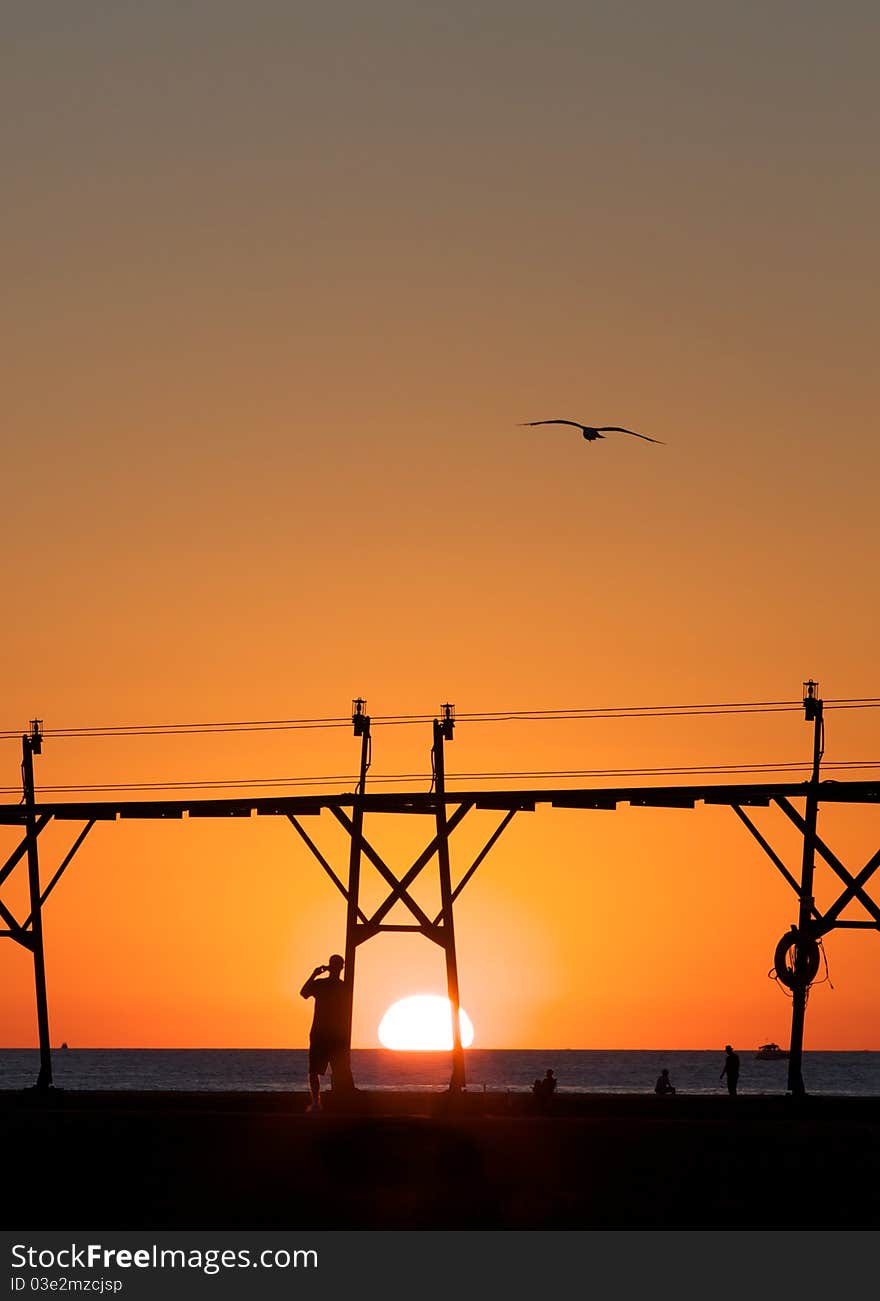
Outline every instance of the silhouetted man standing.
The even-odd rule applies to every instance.
[[[734,1052],[731,1045],[727,1044],[725,1048],[726,1057],[724,1066],[722,1070],[720,1078],[727,1077],[727,1085],[728,1091],[731,1096],[736,1096],[737,1092],[737,1087],[740,1065],[740,1060],[738,1054]]]
[[[315,1006],[310,1036],[308,1074],[311,1099],[309,1110],[320,1111],[320,1076],[331,1070],[333,1091],[345,1093],[353,1091],[353,1081],[351,1073],[348,1016],[348,988],[341,978],[344,958],[336,953],[330,957],[327,965],[316,967],[300,991],[303,998],[315,998]]]

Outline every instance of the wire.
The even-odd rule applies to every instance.
[[[757,702],[697,703],[670,705],[647,705],[467,712],[458,714],[458,721],[478,722],[594,720],[628,718],[702,716],[800,711],[803,701],[759,701]],[[44,738],[59,739],[206,734],[283,730],[348,728],[352,725],[349,717],[317,717],[319,718],[264,719],[93,726],[75,726],[43,729]],[[372,723],[386,726],[419,724],[433,721],[434,713],[374,715]],[[854,709],[880,708],[879,698],[843,698],[824,702],[825,708]],[[20,728],[0,728],[0,739],[19,739],[23,732]]]
[[[806,773],[811,765],[801,761],[777,763],[691,766],[621,769],[538,770],[463,772],[448,775],[450,781],[540,780],[609,777],[647,777],[688,775],[765,773],[769,772]],[[355,774],[261,777],[207,780],[194,780],[56,785],[40,786],[40,793],[97,792],[167,790],[251,789],[278,786],[336,786],[359,782]],[[435,773],[410,772],[373,776],[371,784],[393,784],[410,781],[422,781],[431,776],[431,790]],[[880,769],[880,760],[838,762],[825,765],[825,770],[845,771]],[[0,788],[0,794],[20,794],[17,787]]]
[[[194,734],[208,735],[229,733],[350,727],[350,719],[336,721],[312,720],[271,720],[236,723],[170,724],[112,726],[97,728],[44,728],[42,734],[44,739],[94,739],[110,737],[172,736]],[[20,730],[0,730],[0,739],[17,739],[21,734]]]
[[[777,987],[787,998],[792,999],[793,995],[791,990],[781,981],[775,967],[771,967],[767,973],[768,979],[772,980],[776,983]]]
[[[818,984],[825,983],[829,983],[829,988],[833,993],[834,987],[830,978],[830,971],[827,956],[822,938],[818,938],[818,946],[824,963],[825,971],[825,975],[822,980],[813,982]]]

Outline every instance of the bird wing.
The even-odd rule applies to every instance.
[[[586,427],[578,422],[562,419],[556,419],[554,420],[545,420],[530,422],[520,422],[520,426],[534,426],[550,424],[558,424],[569,425],[582,430]]]
[[[647,441],[661,445],[666,445],[660,441],[622,427],[610,426],[604,427],[597,427],[603,431],[624,432],[640,438]]]

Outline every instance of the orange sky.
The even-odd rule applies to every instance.
[[[868,4],[746,6],[501,3],[466,10],[340,0],[306,16],[269,0],[70,13],[58,0],[12,17],[2,73],[11,103],[7,225],[4,481],[7,629],[2,654],[4,728],[248,718],[340,716],[360,692],[374,715],[433,711],[450,699],[460,711],[798,698],[803,678],[819,677],[826,698],[879,696],[873,641],[877,543],[876,341],[876,15]],[[792,894],[728,810],[522,813],[464,892],[457,915],[463,997],[481,1046],[702,1047],[785,1039],[790,1005],[767,976],[777,938],[796,919]],[[310,1011],[295,992],[314,965],[342,946],[343,903],[287,825],[271,821],[97,826],[46,909],[52,1040],[81,1045],[302,1045]],[[795,761],[810,755],[810,729],[794,714],[703,720],[458,725],[449,772]],[[343,730],[242,736],[48,742],[36,765],[39,783],[176,781],[352,773],[358,744]],[[842,931],[826,940],[832,984],[815,988],[807,1014],[807,1048],[880,1048],[869,998],[880,970],[877,935]],[[399,994],[442,987],[442,956],[426,940],[387,936],[361,950],[355,1042],[370,1047],[383,1009]],[[32,976],[25,952],[0,944],[2,1043],[34,1043]],[[375,728],[374,773],[427,772],[430,728]],[[854,871],[877,849],[878,817],[871,809],[822,812],[826,836]],[[827,761],[877,759],[877,713],[828,712]],[[407,864],[431,833],[420,821],[376,819],[366,830],[393,863]],[[518,428],[518,422],[556,416],[641,429],[666,447],[622,437],[587,445],[574,430]],[[495,824],[474,813],[453,856],[462,867]],[[50,871],[76,827],[46,831],[43,868]],[[1,786],[18,783],[19,745],[3,741]],[[314,834],[341,865],[345,845],[325,816]],[[797,865],[781,815],[761,814]],[[816,885],[820,906],[838,892],[823,868]]]

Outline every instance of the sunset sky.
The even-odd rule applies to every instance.
[[[810,676],[828,699],[880,697],[876,652],[877,526],[878,11],[868,4],[502,0],[474,3],[169,0],[13,0],[3,19],[4,540],[6,609],[0,730],[200,721],[345,717],[359,693],[373,715],[431,714],[449,700],[460,712],[797,699]],[[768,976],[777,939],[796,919],[795,897],[729,810],[576,812],[520,813],[462,895],[456,914],[462,993],[479,1047],[702,1048],[786,1040],[791,1005]],[[308,973],[344,944],[344,903],[283,819],[98,825],[45,909],[51,1039],[77,1046],[304,1046],[311,1010],[297,993]],[[800,713],[727,717],[459,724],[446,757],[452,788],[458,774],[805,762],[812,736]],[[343,776],[356,772],[359,743],[342,728],[163,738],[46,739],[37,786]],[[880,935],[848,930],[825,940],[832,982],[815,986],[807,1013],[806,1048],[880,1049],[875,1003]],[[379,1017],[397,996],[443,990],[442,953],[422,937],[382,936],[360,950],[354,1043],[376,1047]],[[30,955],[0,942],[0,1042],[36,1043]],[[413,790],[429,789],[431,727],[375,725],[372,777],[411,772]],[[880,711],[827,710],[827,763],[879,761]],[[880,844],[880,811],[822,810],[820,832],[854,872]],[[402,871],[431,837],[430,820],[373,817],[366,833]],[[519,422],[559,417],[641,430],[665,447],[617,434],[588,445],[574,428],[522,428]],[[461,873],[499,819],[474,813],[453,842],[453,876]],[[21,743],[0,739],[0,801],[16,802]],[[342,873],[347,842],[326,813],[308,829]],[[799,843],[772,809],[755,816],[796,870]],[[45,879],[79,830],[68,823],[40,837]],[[815,886],[820,908],[839,893],[824,867]],[[22,910],[21,867],[1,897]],[[0,863],[19,838],[0,827]]]

